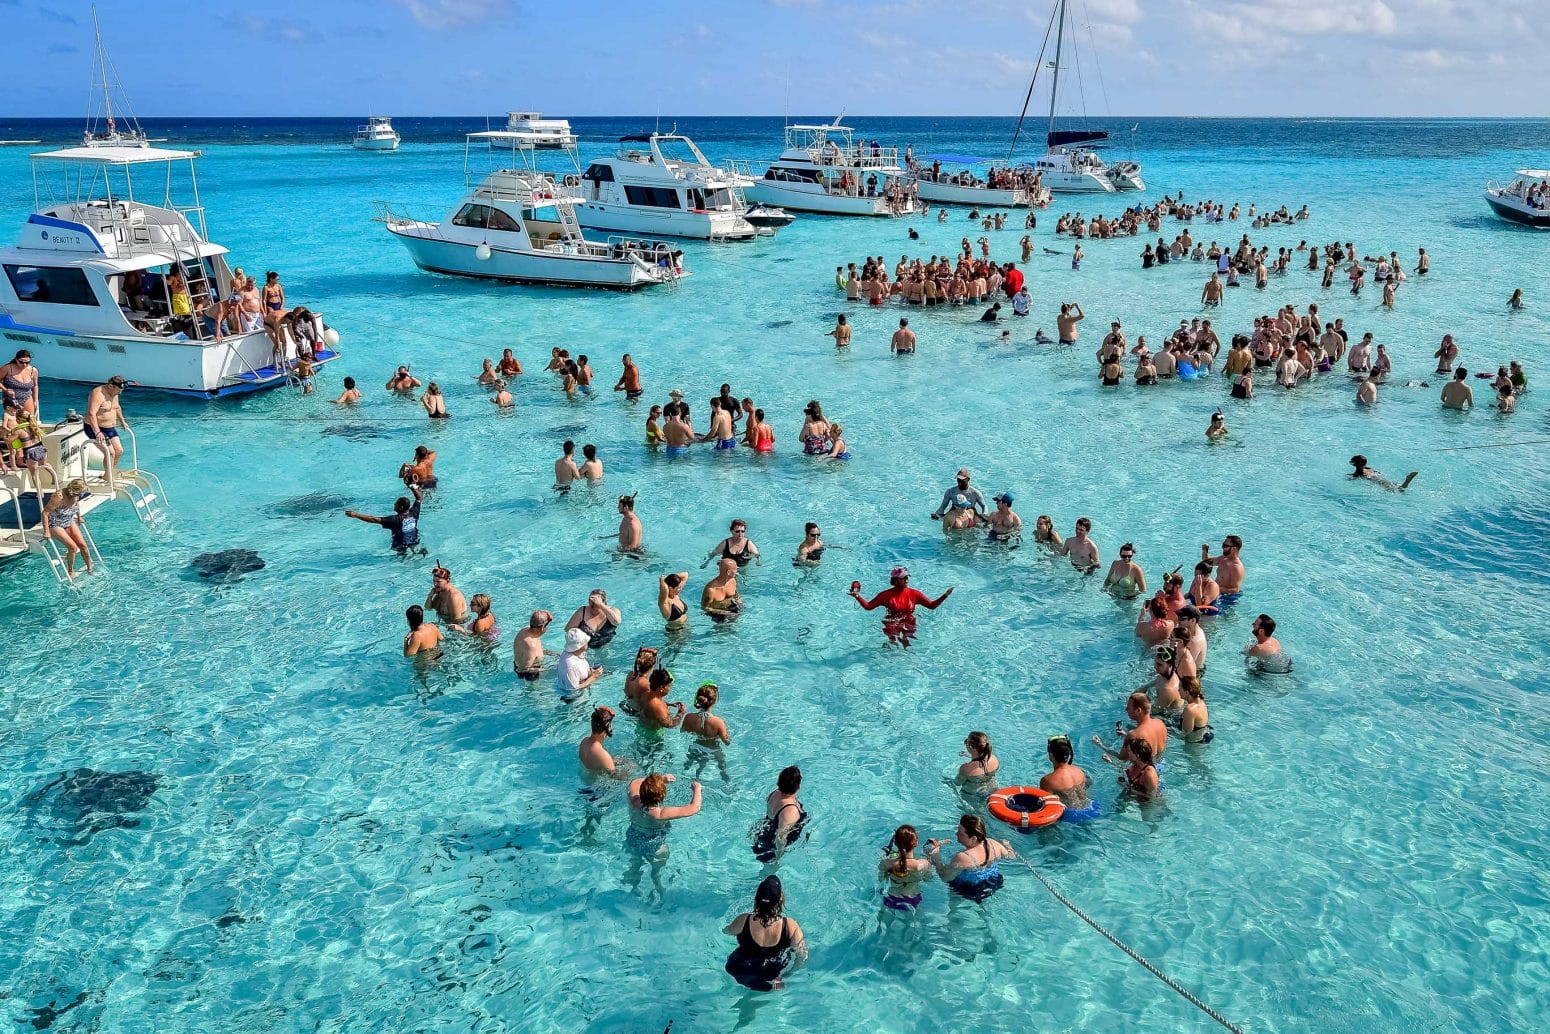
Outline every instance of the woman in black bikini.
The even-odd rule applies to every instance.
[[[659,577],[658,608],[669,629],[680,629],[687,626],[687,606],[681,599],[681,592],[686,585],[688,572],[678,572]]]
[[[577,627],[590,637],[589,648],[595,649],[603,647],[613,639],[622,620],[621,611],[608,606],[606,592],[596,588],[589,596],[587,604],[577,610],[567,622],[566,631]]]
[[[730,526],[730,535],[722,540],[707,553],[700,566],[703,570],[714,558],[734,560],[740,569],[752,561],[762,564],[758,548],[746,535],[747,527],[746,522],[740,519],[734,519]]]

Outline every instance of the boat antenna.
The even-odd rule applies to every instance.
[[[1006,159],[1010,161],[1015,150],[1022,127],[1026,118],[1031,99],[1037,80],[1038,74],[1044,63],[1044,57],[1049,39],[1054,23],[1054,11],[1046,30],[1025,98],[1011,141]]]

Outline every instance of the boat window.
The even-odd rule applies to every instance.
[[[625,189],[628,202],[633,205],[648,207],[656,207],[677,209],[681,207],[677,190],[673,188],[663,188],[626,185]]]
[[[600,163],[593,163],[584,172],[582,178],[589,181],[598,182],[614,182],[613,167]]]
[[[488,211],[487,229],[494,231],[520,232],[521,227],[511,216],[497,208],[491,207]]]
[[[42,267],[6,264],[5,270],[12,287],[20,301],[68,305],[96,306],[100,304],[83,270],[76,268]]]
[[[485,229],[487,219],[490,209],[483,205],[470,203],[463,206],[455,216],[452,222],[455,226]]]

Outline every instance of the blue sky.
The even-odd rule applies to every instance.
[[[853,114],[1008,114],[1019,108],[1052,2],[932,0],[593,0],[588,4],[506,0],[271,0],[228,8],[104,0],[99,4],[105,38],[137,113],[149,115],[462,115],[531,107],[558,115],[776,114],[846,109]],[[1550,17],[1550,0],[1070,0],[1082,57],[1087,111],[1120,115],[1550,115],[1550,94],[1539,51]],[[69,0],[0,0],[0,23],[14,42],[0,70],[0,115],[82,116],[91,59],[90,6]],[[1101,58],[1101,84],[1090,60]]]

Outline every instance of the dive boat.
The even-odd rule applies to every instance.
[[[1028,207],[1046,200],[1048,193],[1028,169],[1013,169],[1005,162],[955,154],[930,154],[915,162],[909,162],[915,191],[918,199],[939,204],[956,204],[980,207]]]
[[[304,321],[309,344],[302,346],[283,328],[278,348],[257,314],[239,315],[227,292],[232,276],[226,248],[209,240],[194,167],[201,152],[153,148],[132,114],[114,110],[115,81],[99,34],[93,92],[102,87],[103,129],[93,117],[80,146],[32,155],[34,204],[15,245],[0,249],[0,335],[10,348],[31,350],[37,369],[50,379],[96,384],[121,375],[135,387],[208,398],[291,384],[298,347],[307,347],[316,366],[335,359],[338,336],[316,315]]]
[[[740,188],[740,177],[711,164],[688,136],[652,133],[623,137],[617,154],[593,160],[579,177],[580,200],[576,204],[577,217],[583,228],[685,238],[719,240],[746,240],[757,236],[758,228],[745,217],[747,206]]]
[[[1520,169],[1515,172],[1516,179],[1508,185],[1489,184],[1485,193],[1487,202],[1495,213],[1502,219],[1538,228],[1550,228],[1550,170]]]
[[[357,150],[384,151],[392,151],[397,149],[401,141],[400,134],[393,128],[390,117],[376,116],[369,116],[366,125],[357,128],[351,145]]]
[[[867,216],[893,216],[913,213],[916,208],[895,148],[885,148],[876,142],[855,144],[852,131],[837,119],[829,125],[789,125],[785,132],[785,150],[758,175],[752,162],[732,162],[732,170],[750,180],[745,192],[750,200],[795,211],[834,215]]]
[[[540,112],[522,111],[508,111],[505,130],[530,134],[533,147],[543,149],[558,149],[574,147],[578,141],[578,137],[572,130],[568,121],[564,119],[543,119]]]
[[[535,167],[532,151],[540,145],[528,131],[487,131],[468,134],[465,150],[465,184],[473,187],[454,210],[439,223],[417,220],[379,201],[375,218],[403,243],[416,265],[423,271],[507,282],[627,289],[674,282],[683,275],[681,252],[660,241],[612,237],[604,244],[585,239],[575,208],[581,203],[568,186]],[[468,163],[475,144],[492,151],[509,146],[512,159],[508,167],[491,171],[475,183]]]

